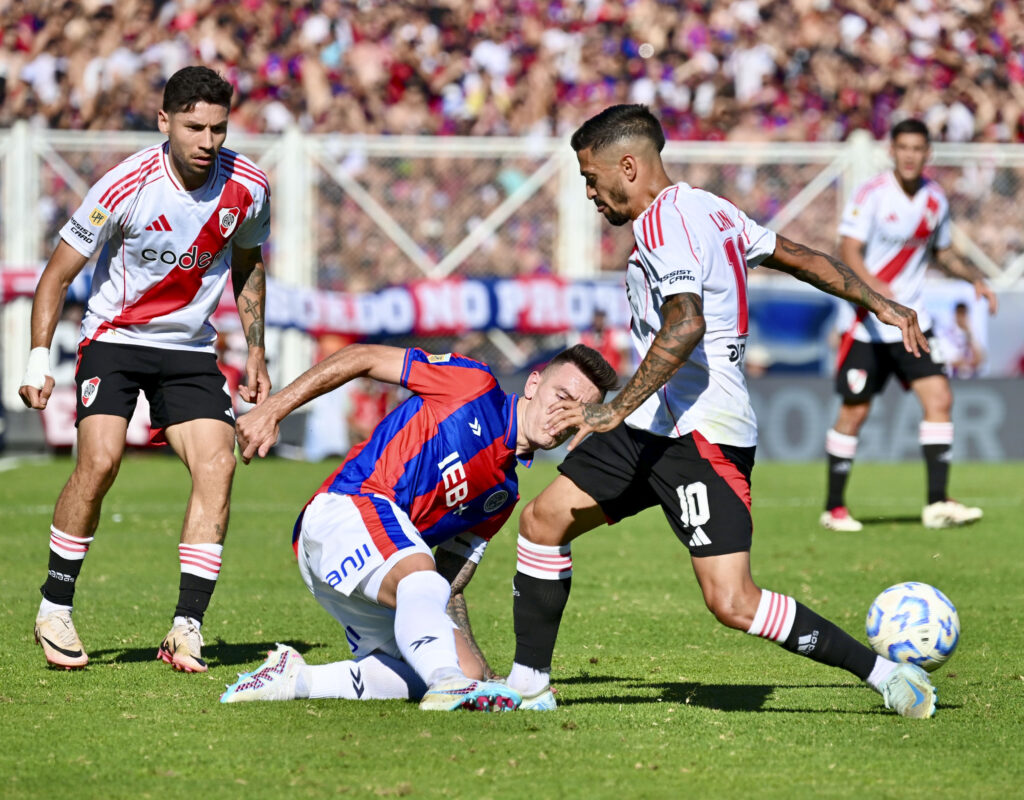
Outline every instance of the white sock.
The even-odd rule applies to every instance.
[[[295,687],[297,697],[314,699],[332,698],[364,700],[379,699],[403,699],[418,700],[422,698],[426,688],[423,682],[408,664],[383,654],[375,653],[358,660],[350,660],[321,665],[303,667]]]
[[[451,590],[449,583],[435,571],[417,571],[400,580],[396,591],[395,640],[404,659],[428,686],[446,678],[463,676],[458,664],[453,625],[446,612]]]
[[[533,696],[548,688],[550,681],[550,672],[539,670],[514,662],[507,680],[507,685],[527,697]]]
[[[192,624],[197,630],[201,629],[202,623],[194,618],[177,615],[173,619],[173,626]]]
[[[884,683],[896,668],[898,664],[883,657],[877,655],[875,664],[871,672],[866,681],[873,689],[880,692],[882,684]]]
[[[62,610],[72,611],[72,606],[68,605],[63,605],[51,602],[45,598],[42,598],[37,617],[41,618],[56,611],[64,611]]]

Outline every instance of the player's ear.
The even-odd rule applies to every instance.
[[[168,134],[170,125],[169,120],[169,115],[162,109],[158,109],[158,127],[161,133]]]
[[[541,379],[541,374],[537,371],[532,371],[528,377],[523,390],[523,397],[528,400],[531,400],[535,395]]]
[[[637,160],[634,155],[627,153],[622,156],[619,163],[620,170],[628,181],[634,181],[637,175]]]

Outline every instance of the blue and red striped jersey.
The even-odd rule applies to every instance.
[[[317,494],[328,492],[351,495],[378,495],[390,499],[407,513],[430,548],[467,530],[489,540],[508,519],[519,497],[516,471],[517,395],[505,395],[487,365],[457,354],[431,355],[416,347],[407,350],[400,383],[414,393],[378,423],[369,439],[353,448],[341,466],[322,484]]]

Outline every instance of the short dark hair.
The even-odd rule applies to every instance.
[[[966,313],[969,309],[968,305],[965,302],[961,301],[956,303],[954,308],[955,312],[960,313]]]
[[[197,103],[204,102],[213,105],[219,105],[230,109],[233,92],[233,86],[212,69],[202,66],[189,66],[179,70],[168,79],[164,89],[162,108],[165,113],[187,112],[193,110]]]
[[[898,136],[904,134],[916,134],[924,136],[926,141],[930,143],[930,132],[926,125],[920,120],[912,118],[907,118],[898,123],[892,128],[890,137],[893,142]]]
[[[616,372],[599,352],[583,344],[578,344],[561,352],[549,361],[543,372],[565,363],[570,363],[576,366],[601,392],[602,399],[607,392],[616,388],[618,384],[618,378]]]
[[[665,135],[660,123],[646,105],[638,104],[621,104],[608,107],[585,122],[575,131],[571,139],[571,146],[576,153],[589,148],[596,152],[613,143],[635,137],[645,138],[655,145],[657,151],[661,152],[665,144]]]

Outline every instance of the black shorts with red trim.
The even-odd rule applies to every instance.
[[[751,550],[752,520],[750,510],[750,479],[756,448],[712,444],[696,431],[677,438],[669,438],[623,425],[607,433],[591,435],[565,459],[558,469],[596,501],[610,524],[660,504],[673,531],[694,557],[720,555]]]
[[[902,341],[893,343],[853,341],[847,354],[837,369],[835,388],[846,404],[866,403],[875,395],[882,392],[890,376],[895,375],[906,391],[916,379],[945,374],[940,347],[931,330],[925,333],[931,349],[931,353],[922,352],[919,358],[907,352]]]
[[[215,354],[209,353],[92,341],[81,344],[76,372],[77,398],[77,422],[90,415],[101,414],[120,416],[130,420],[136,408],[139,391],[144,392],[150,405],[151,437],[153,442],[164,442],[163,430],[170,425],[202,418],[218,419],[234,427],[232,402],[224,375],[219,371]]]

